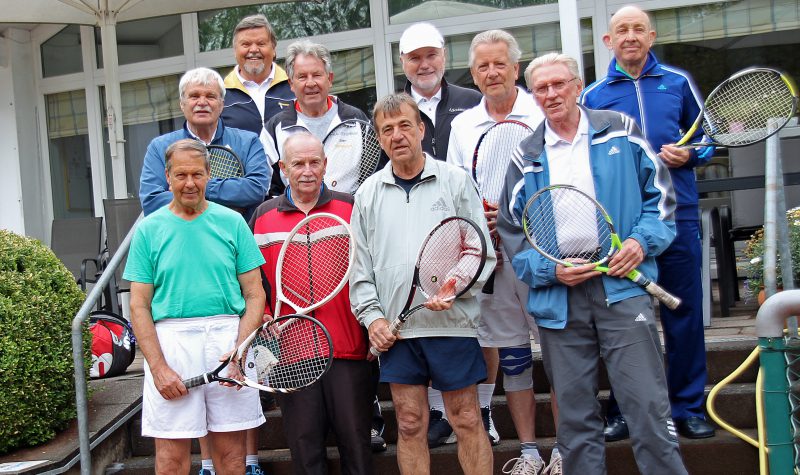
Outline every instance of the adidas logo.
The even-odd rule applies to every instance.
[[[659,85],[657,89],[661,91],[663,91],[667,90],[667,88],[664,84],[660,84],[662,85]]]
[[[615,145],[611,145],[613,146],[609,149],[608,154],[609,156],[613,155],[618,154],[620,153],[620,149]]]
[[[444,200],[444,199],[440,197],[435,203],[431,206],[430,211],[434,212],[435,211],[442,211],[449,212],[450,210],[449,206],[447,204]]]
[[[637,322],[645,322],[647,321],[646,317],[642,314],[640,313],[635,319],[634,321]]]

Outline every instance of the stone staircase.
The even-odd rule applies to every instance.
[[[756,449],[723,430],[718,430],[715,438],[701,440],[680,439],[683,456],[690,474],[752,475],[758,472],[758,457]],[[755,388],[756,368],[752,368],[718,395],[716,406],[718,414],[729,423],[755,437]],[[269,475],[292,474],[289,451],[281,427],[281,411],[277,409],[266,413],[267,423],[262,426],[260,434],[260,453],[261,465]],[[708,389],[734,370],[749,354],[756,345],[754,337],[729,341],[707,341],[709,377]],[[106,473],[133,474],[149,474],[154,472],[153,440],[139,436],[141,421],[136,416],[126,428],[129,454],[128,458],[110,467]],[[502,383],[498,382],[496,395],[493,400],[493,417],[502,441],[494,449],[494,472],[499,474],[506,461],[519,455],[519,445],[502,390]],[[537,402],[536,427],[539,446],[547,460],[555,440],[555,431],[551,413],[551,404],[548,385],[541,362],[537,359],[534,372],[535,389]],[[381,386],[379,393],[386,422],[385,438],[390,445],[386,452],[374,455],[375,472],[382,475],[399,473],[396,462],[396,446],[397,432],[394,411],[387,387]],[[607,465],[609,474],[638,474],[629,440],[607,444]],[[455,444],[431,449],[432,473],[445,475],[461,473],[457,458]],[[329,437],[329,474],[339,474],[338,456],[333,438]],[[599,398],[604,405],[608,396],[608,381],[603,376]],[[200,468],[195,445],[192,473]]]

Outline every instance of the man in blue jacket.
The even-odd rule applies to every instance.
[[[241,211],[247,220],[256,206],[264,201],[271,176],[262,145],[254,133],[225,126],[220,118],[225,92],[223,81],[219,74],[209,68],[197,68],[184,73],[179,84],[180,105],[186,119],[182,129],[157,137],[149,143],[145,156],[140,181],[140,199],[146,216],[172,201],[173,196],[165,175],[165,153],[168,146],[179,140],[193,138],[207,145],[226,145],[240,157],[244,170],[244,176],[240,178],[210,178],[204,194],[208,200]]]
[[[615,56],[608,68],[607,77],[587,87],[581,101],[587,108],[612,110],[624,113],[634,119],[655,152],[669,169],[677,199],[676,221],[677,235],[671,246],[658,257],[659,285],[683,300],[681,306],[673,311],[661,304],[660,317],[664,332],[667,357],[667,376],[672,414],[680,434],[689,438],[705,438],[714,436],[714,428],[705,419],[703,409],[705,384],[707,378],[702,306],[701,253],[698,199],[695,181],[695,167],[707,163],[713,152],[712,148],[696,150],[678,148],[673,145],[691,126],[701,109],[702,100],[695,84],[686,72],[660,63],[650,50],[656,36],[647,13],[634,6],[626,6],[613,15],[603,41]],[[628,427],[612,394],[607,416],[608,424],[605,432],[607,442],[628,438]]]
[[[674,237],[674,197],[668,171],[647,145],[632,119],[616,112],[588,110],[576,105],[582,85],[576,60],[562,54],[552,53],[533,60],[525,72],[527,83],[547,120],[522,142],[510,165],[499,207],[498,230],[517,277],[530,286],[527,307],[538,325],[545,369],[555,391],[559,412],[557,432],[564,474],[605,473],[605,451],[602,420],[597,399],[600,359],[604,361],[611,383],[617,385],[620,404],[629,417],[636,461],[641,474],[686,474],[672,421],[654,312],[649,295],[638,285],[622,277],[635,267],[653,279],[657,274],[655,256],[668,247]],[[531,195],[551,184],[572,184],[601,202],[612,216],[623,245],[608,263],[608,275],[602,274],[589,265],[562,266],[549,261],[529,246],[520,227],[522,211]]]

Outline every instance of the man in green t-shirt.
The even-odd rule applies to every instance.
[[[142,435],[156,438],[156,471],[188,473],[190,466],[190,439],[209,435],[214,463],[226,473],[244,473],[245,430],[260,425],[265,420],[258,401],[258,392],[248,388],[237,390],[217,384],[210,384],[188,391],[181,380],[215,369],[222,355],[233,349],[261,324],[266,303],[259,268],[264,260],[246,223],[238,213],[205,199],[205,188],[210,176],[205,145],[187,138],[174,143],[166,150],[166,178],[173,196],[172,202],[152,213],[139,224],[133,239],[124,275],[131,283],[131,310],[133,326],[146,361],[143,397]]]

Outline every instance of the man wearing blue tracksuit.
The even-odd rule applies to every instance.
[[[669,169],[677,200],[676,221],[677,235],[670,247],[657,258],[660,285],[683,300],[681,306],[673,311],[661,305],[660,316],[664,332],[667,357],[667,375],[672,415],[680,435],[691,438],[706,438],[714,435],[714,429],[705,419],[703,411],[704,389],[707,379],[702,307],[701,256],[698,197],[696,188],[694,168],[708,162],[713,152],[712,147],[698,150],[680,149],[674,145],[691,126],[702,108],[702,103],[697,87],[686,72],[660,63],[650,49],[655,39],[655,32],[646,13],[636,7],[627,6],[613,15],[603,41],[615,53],[606,77],[587,87],[581,97],[582,104],[591,109],[607,109],[624,113],[634,119],[652,148]],[[628,438],[627,426],[612,395],[607,416],[606,441]]]

